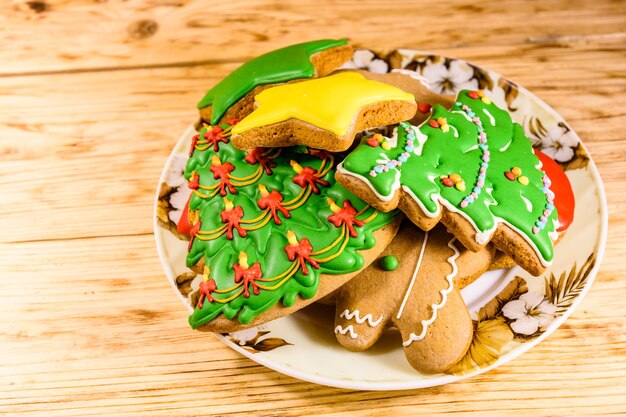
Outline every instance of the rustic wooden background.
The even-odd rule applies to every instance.
[[[284,415],[425,415],[463,413],[485,416],[597,415],[626,413],[626,315],[624,265],[626,242],[626,8],[624,1],[458,1],[450,2],[318,1],[314,8],[299,1],[91,0],[0,1],[0,414],[57,416]],[[524,356],[485,375],[448,386],[404,392],[357,392],[318,386],[287,377],[260,366],[225,347],[213,336],[194,333],[186,325],[186,312],[167,283],[157,256],[152,234],[153,199],[159,175],[170,149],[195,115],[195,104],[205,90],[246,59],[286,44],[318,38],[349,36],[354,44],[376,48],[413,47],[462,58],[501,73],[533,91],[561,113],[585,141],[604,178],[609,201],[610,229],[606,255],[593,288],[573,316],[552,336]]]

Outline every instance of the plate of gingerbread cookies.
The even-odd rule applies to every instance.
[[[280,48],[246,62],[209,90],[198,104],[199,120],[187,129],[174,147],[160,179],[155,210],[155,235],[158,252],[170,284],[189,312],[189,326],[202,332],[211,332],[230,347],[258,363],[295,378],[336,387],[367,390],[400,390],[442,385],[488,371],[519,356],[558,329],[588,292],[603,256],[607,226],[607,206],[600,175],[580,139],[562,117],[532,93],[496,73],[463,61],[416,50],[400,49],[384,53],[351,47],[347,40],[319,40]]]

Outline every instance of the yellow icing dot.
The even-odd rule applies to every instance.
[[[460,191],[464,191],[466,190],[466,186],[464,182],[465,181],[461,181],[457,183],[456,182],[455,187]]]
[[[446,133],[447,132],[450,130],[449,126],[446,122],[446,124],[441,124],[441,128],[442,132]]]
[[[391,149],[391,145],[389,141],[386,141],[382,143],[381,147],[385,150],[389,150]]]
[[[296,83],[285,84],[266,89],[255,97],[258,107],[249,115],[233,127],[232,134],[236,135],[254,128],[265,126],[294,118],[331,132],[340,137],[346,135],[360,109],[365,106],[378,102],[397,100],[411,102],[415,101],[413,95],[390,85],[366,79],[363,75],[353,72],[343,72],[333,75]]]
[[[479,97],[483,97],[485,96],[483,90],[477,90],[477,94]]]
[[[456,184],[457,184],[463,181],[460,175],[455,173],[454,173],[450,175],[450,179]]]
[[[491,104],[491,99],[489,97],[485,96],[480,99],[486,104]]]
[[[383,142],[384,138],[382,134],[378,133],[377,133],[372,137],[375,137],[373,138],[379,142],[379,143]]]
[[[518,177],[522,174],[522,170],[518,167],[513,167],[511,171],[516,177]]]
[[[519,182],[523,185],[528,185],[529,183],[529,179],[525,176],[520,176],[518,179]]]

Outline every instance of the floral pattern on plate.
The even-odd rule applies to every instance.
[[[556,249],[561,255],[543,276],[534,277],[515,267],[495,280],[489,277],[482,277],[462,292],[469,297],[475,332],[468,354],[448,374],[422,375],[416,372],[405,362],[401,346],[392,347],[391,341],[382,340],[368,351],[356,353],[343,350],[336,341],[331,327],[323,327],[307,316],[291,315],[255,328],[218,336],[230,347],[257,362],[285,374],[308,381],[344,388],[377,390],[408,389],[440,385],[481,373],[498,366],[520,355],[557,329],[572,312],[591,285],[604,249],[607,224],[606,201],[599,176],[584,147],[571,127],[551,108],[526,90],[496,73],[460,60],[412,50],[400,49],[385,53],[363,49],[355,51],[353,59],[343,68],[367,69],[374,72],[389,72],[400,69],[413,71],[427,80],[434,91],[451,94],[465,88],[484,90],[496,104],[509,110],[514,120],[521,124],[534,146],[553,158],[565,169],[574,189],[578,206],[574,222]],[[171,284],[191,312],[197,300],[199,277],[184,266],[186,243],[176,230],[176,224],[189,192],[182,175],[188,147],[195,130],[191,126],[177,144],[162,174],[155,210],[155,234],[160,257]]]

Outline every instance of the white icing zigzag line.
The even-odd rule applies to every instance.
[[[415,269],[413,274],[408,288],[396,317],[398,319],[400,319],[404,308],[410,294],[415,281],[417,275],[420,268],[423,257],[427,243],[428,239],[428,232],[425,232],[424,238],[418,259]]]
[[[442,298],[440,303],[431,305],[432,311],[432,315],[430,319],[421,321],[422,331],[419,336],[414,333],[411,333],[408,340],[403,342],[403,346],[406,347],[410,346],[415,341],[421,340],[425,337],[429,325],[435,321],[437,317],[437,311],[443,307],[446,303],[448,294],[453,291],[453,278],[457,275],[458,269],[455,261],[459,257],[460,253],[454,244],[456,238],[452,238],[448,243],[448,247],[454,250],[455,253],[447,259],[448,262],[453,268],[452,272],[446,276],[449,286],[447,288],[440,291]]]
[[[339,334],[346,335],[348,332],[352,339],[356,339],[358,336],[354,331],[354,329],[352,325],[347,326],[344,330],[341,325],[337,325],[334,330],[335,334]]]
[[[378,320],[374,321],[372,314],[367,314],[360,318],[360,312],[358,309],[351,312],[347,309],[340,314],[340,317],[349,320],[355,319],[358,324],[362,324],[367,320],[369,326],[373,327],[377,327],[381,322],[383,318],[381,315]]]

